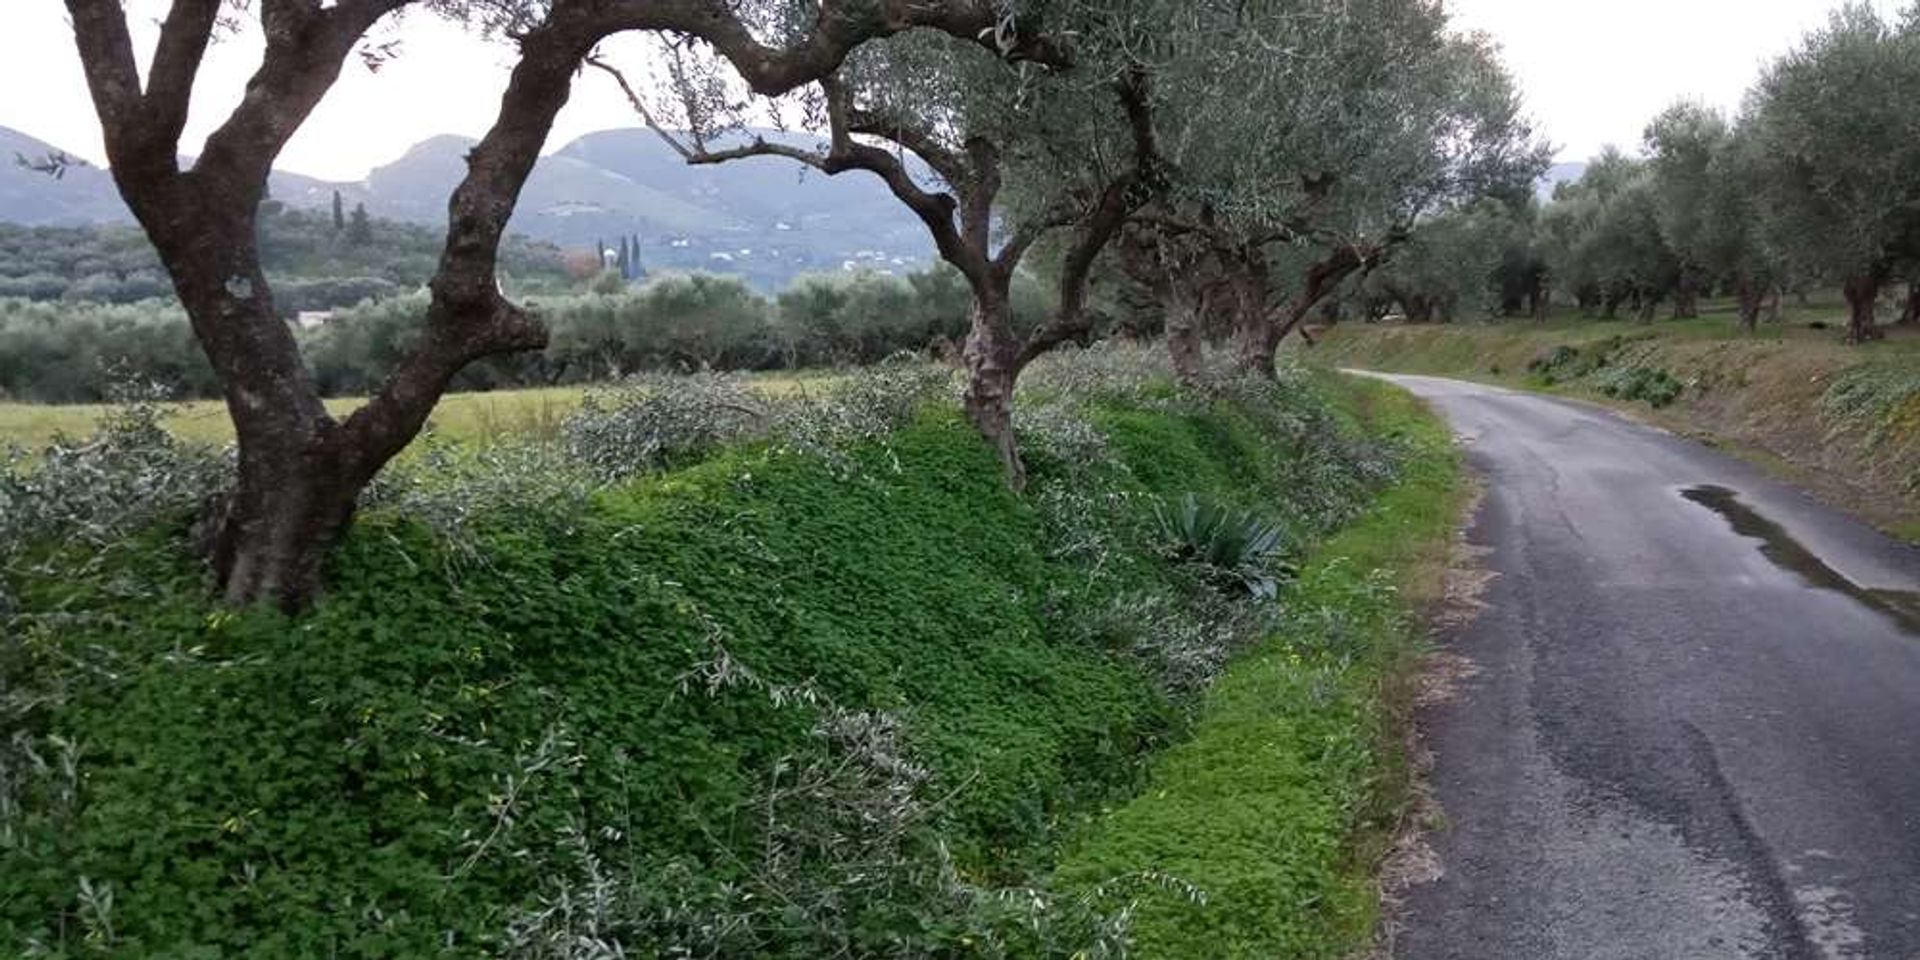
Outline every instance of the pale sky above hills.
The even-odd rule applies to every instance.
[[[1633,148],[1647,119],[1677,98],[1692,97],[1733,112],[1766,61],[1790,48],[1805,31],[1822,23],[1834,0],[1450,0],[1458,26],[1493,34],[1526,92],[1529,109],[1564,160],[1584,160],[1609,142]],[[337,180],[354,180],[434,133],[481,134],[490,123],[512,59],[511,49],[470,36],[429,16],[415,15],[376,31],[376,40],[400,40],[400,56],[375,74],[355,62],[281,157],[281,168]],[[97,161],[104,159],[99,135],[62,4],[56,0],[7,0],[0,28],[0,122]],[[258,57],[258,40],[245,34],[225,40],[210,54],[183,150],[189,153],[235,102]],[[604,76],[582,76],[548,143],[554,149],[585,132],[635,124],[628,106]],[[126,0],[139,49],[150,49],[165,0]],[[635,64],[638,42],[613,49]],[[1889,16],[1900,6],[1893,0],[1875,0]]]

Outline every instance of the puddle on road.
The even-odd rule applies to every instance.
[[[1715,485],[1701,485],[1681,490],[1683,498],[1712,510],[1726,520],[1737,534],[1759,540],[1761,553],[1776,565],[1795,574],[1809,586],[1845,594],[1894,621],[1910,634],[1920,635],[1920,593],[1915,592],[1864,588],[1843,576],[1798,542],[1783,528],[1740,501],[1733,490]]]

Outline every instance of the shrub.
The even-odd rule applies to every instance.
[[[1876,448],[1890,439],[1910,431],[1920,422],[1920,376],[1906,366],[1862,365],[1845,371],[1828,386],[1819,400],[1819,412],[1832,433],[1857,432],[1868,449]]]
[[[1280,576],[1290,575],[1292,568],[1281,559],[1294,551],[1290,536],[1284,529],[1250,512],[1188,494],[1174,504],[1158,504],[1155,511],[1162,531],[1176,560],[1200,564],[1212,570],[1215,579],[1237,585],[1256,599],[1269,600],[1277,596]]]
[[[1643,400],[1656,409],[1671,404],[1684,390],[1684,385],[1661,368],[1636,367],[1613,368],[1603,372],[1595,380],[1596,385],[1607,396],[1625,400]]]
[[[612,387],[589,390],[580,409],[563,424],[563,437],[572,456],[607,481],[618,481],[645,472],[655,472],[693,464],[726,443],[736,442],[766,423],[769,416],[748,382],[737,375],[703,374],[684,377],[642,373]]]

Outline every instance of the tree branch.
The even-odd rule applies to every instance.
[[[186,123],[193,84],[216,25],[222,0],[176,0],[164,22],[151,67],[143,100],[146,121],[150,126],[150,149],[166,149],[169,154],[177,152],[179,139]]]
[[[756,95],[781,95],[834,72],[854,48],[866,40],[883,38],[915,28],[931,28],[982,46],[1006,59],[1030,61],[1060,69],[1072,65],[1071,51],[1056,38],[1033,34],[999,11],[994,0],[944,0],[876,3],[823,0],[809,34],[790,48],[778,49],[760,43],[726,0],[604,0],[609,19],[624,24],[620,30],[664,30],[699,37],[727,58]]]
[[[853,134],[874,135],[906,144],[897,137],[935,142],[923,132],[907,133],[904,124],[880,125],[873,117],[859,113],[850,106],[846,89],[830,76],[818,81],[827,99],[830,145],[824,153],[755,137],[750,143],[718,150],[707,147],[698,137],[690,144],[660,124],[619,69],[594,56],[586,63],[614,78],[642,121],[690,165],[718,164],[754,156],[784,157],[831,175],[862,169],[880,177],[892,193],[920,219],[932,235],[943,259],[966,272],[984,269],[985,261],[970,251],[953,217],[958,203],[950,193],[920,188],[899,158],[885,150],[853,140]],[[965,172],[956,169],[951,180],[967,183]],[[855,117],[867,122],[856,130]]]
[[[1085,307],[1091,270],[1100,253],[1140,207],[1164,189],[1164,185],[1145,68],[1135,65],[1113,85],[1128,120],[1134,154],[1129,169],[1110,180],[1083,220],[1077,238],[1065,257],[1059,285],[1059,302],[1052,320],[1033,332],[1021,347],[1018,361],[1022,366],[1061,343],[1085,334],[1092,326]]]
[[[279,153],[336,81],[348,56],[374,22],[413,0],[346,0],[326,10],[309,0],[267,0],[260,15],[268,46],[260,67],[248,81],[246,96],[209,139],[192,172],[210,183],[204,197],[252,210],[262,197],[268,175]]]
[[[115,166],[159,162],[147,152],[139,77],[125,15],[118,0],[67,0],[75,41],[102,130],[110,165]],[[173,164],[170,153],[164,162]]]
[[[905,121],[849,106],[847,112],[845,126],[847,133],[874,137],[894,143],[917,157],[953,188],[960,188],[977,170],[970,170],[966,161],[943,145],[926,129],[914,126]]]

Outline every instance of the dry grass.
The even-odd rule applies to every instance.
[[[587,387],[569,386],[518,390],[451,394],[442,398],[429,420],[429,429],[442,438],[485,444],[509,437],[544,437],[556,434],[562,422],[579,406]],[[33,451],[61,434],[76,437],[89,435],[108,408],[102,405],[54,405],[0,403],[0,446],[12,443]],[[221,401],[190,401],[169,405],[166,427],[181,438],[222,444],[233,439],[233,426]],[[829,374],[804,374],[756,377],[756,388],[771,394],[789,393],[829,381]],[[339,398],[326,401],[327,408],[338,417],[364,405],[365,398]]]

